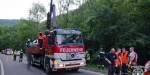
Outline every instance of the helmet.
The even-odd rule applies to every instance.
[[[88,53],[88,51],[85,52]]]
[[[27,40],[30,41],[30,39]]]

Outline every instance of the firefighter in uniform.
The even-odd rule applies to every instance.
[[[101,48],[98,56],[98,67],[100,70],[101,66],[103,71],[104,69],[105,57],[105,53],[103,49],[104,48]]]
[[[89,55],[88,51],[86,51],[86,60],[87,66],[89,64],[90,60],[90,53]]]
[[[28,39],[26,43],[26,46],[29,47],[30,45],[30,39]]]
[[[43,32],[40,32],[38,35],[38,39],[40,46],[40,50],[44,49],[43,48],[42,46],[43,46],[44,35]]]
[[[23,52],[21,48],[20,55],[19,62],[22,62],[23,56]]]

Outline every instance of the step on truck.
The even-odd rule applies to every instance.
[[[81,67],[84,67],[86,64],[85,55],[85,48],[83,39],[82,34],[77,28],[73,29],[67,29],[69,28],[63,29],[62,29],[58,26],[56,26],[55,6],[53,3],[52,5],[52,0],[51,0],[50,7],[50,12],[47,13],[47,28],[49,29],[44,32],[42,32],[38,33],[41,34],[42,33],[43,39],[42,45],[38,38],[32,42],[30,42],[30,46],[26,47],[26,52],[30,52],[32,54],[32,58],[30,64],[33,65],[37,65],[43,67],[43,68],[46,73],[50,73],[54,71],[56,71],[60,69],[69,69],[73,71],[79,71],[77,70]],[[51,17],[52,13],[53,15],[52,21],[53,19],[52,26],[52,30],[50,30],[51,21]],[[42,50],[41,48],[42,46]]]

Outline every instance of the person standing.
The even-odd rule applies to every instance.
[[[86,61],[87,65],[89,65],[90,59],[90,55],[88,51],[86,51]]]
[[[116,69],[116,74],[119,75],[120,75],[121,71],[122,62],[121,57],[121,50],[122,49],[118,48],[116,53],[115,53],[117,57],[117,61],[115,63],[118,65],[114,68]]]
[[[137,64],[137,60],[138,56],[136,52],[134,51],[134,47],[130,47],[129,62],[129,65],[136,66]]]
[[[22,62],[24,52],[23,54],[23,52],[21,48],[20,55],[19,62]]]
[[[137,60],[138,56],[136,52],[134,52],[134,47],[130,47],[129,62],[128,66],[130,67],[131,72],[130,70],[131,74],[132,73],[134,69],[135,68],[131,68],[130,66],[136,66],[137,64]]]
[[[128,73],[127,68],[128,70],[128,50],[127,52],[125,48],[122,48],[121,58],[122,60],[122,75],[127,75]]]
[[[113,47],[110,52],[107,53],[105,59],[108,63],[108,75],[114,75],[115,70],[115,66],[117,66],[117,64],[115,64],[115,61],[117,61],[117,57],[115,53],[115,49]]]
[[[17,52],[16,49],[13,53],[14,57],[13,56],[13,61],[17,60],[16,59]]]
[[[105,57],[105,53],[103,49],[104,48],[101,48],[98,56],[98,67],[100,70],[101,66],[103,71],[104,69]]]

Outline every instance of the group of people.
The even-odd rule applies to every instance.
[[[23,54],[24,54],[22,50],[22,48],[19,55],[19,62],[21,62],[23,58]],[[15,49],[13,52],[14,57],[13,55],[13,61],[16,61],[17,51]]]
[[[108,75],[115,75],[113,74],[122,75],[128,75],[128,70],[130,66],[136,66],[137,64],[137,60],[138,56],[136,52],[134,52],[134,47],[131,47],[129,48],[130,52],[126,51],[126,49],[124,48],[120,49],[122,48],[118,48],[116,51],[115,48],[113,48],[109,51],[111,52],[105,53],[106,52],[102,49],[104,48],[100,48],[100,50],[98,56],[98,68],[104,70],[104,65],[107,61],[108,65]],[[87,64],[89,64],[90,56],[88,52],[86,56]],[[130,69],[131,71],[133,70],[131,69]]]
[[[103,53],[103,57],[105,58],[100,58],[101,62],[104,63],[104,59],[108,64],[108,75],[114,75],[114,73],[118,75],[121,75],[119,74],[124,75],[128,75],[128,67],[132,66],[136,66],[137,64],[137,60],[138,56],[136,52],[134,52],[134,47],[130,47],[130,53],[124,48],[120,49],[122,48],[118,48],[116,52],[115,48],[113,48],[109,51],[111,52],[108,52],[104,57],[104,51]],[[100,55],[102,55],[102,51],[100,51]],[[132,72],[132,69],[131,70]]]

